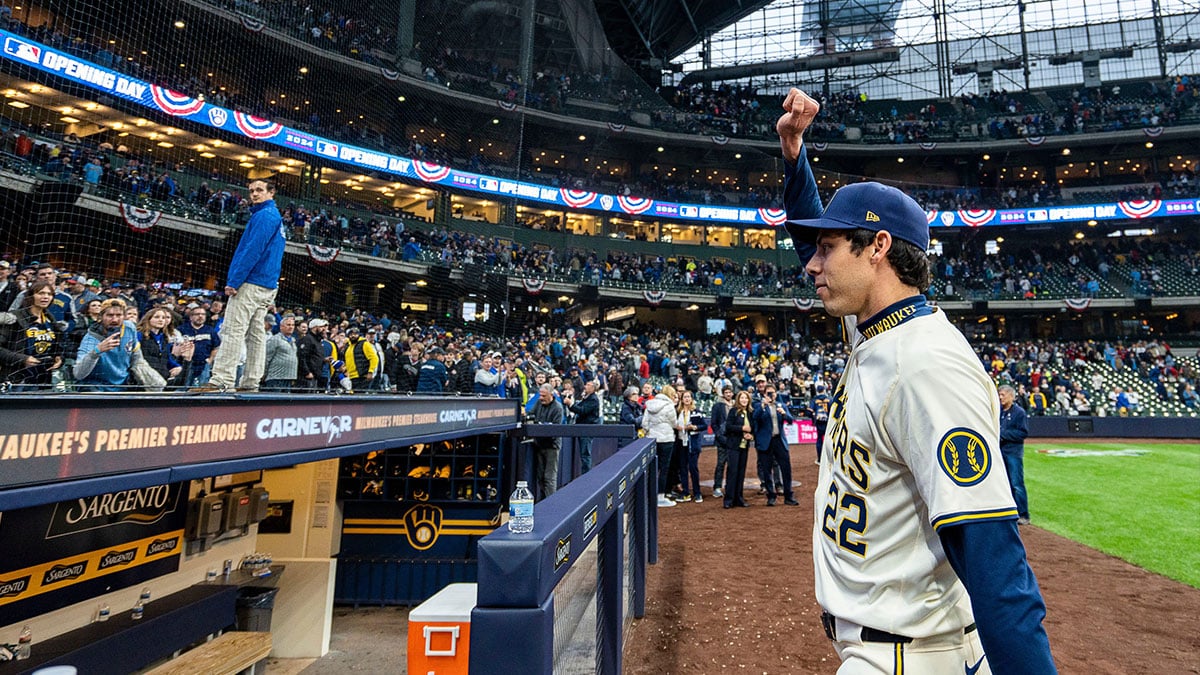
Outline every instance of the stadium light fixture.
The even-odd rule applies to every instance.
[[[31,106],[23,101],[13,100],[8,102],[8,105],[19,109],[23,109],[28,108]]]
[[[897,160],[898,163],[902,163],[905,161],[904,157],[898,157]]]
[[[587,139],[586,135],[581,134],[581,135],[578,136],[578,140],[581,141],[586,141]]]
[[[1154,143],[1150,141],[1148,141],[1144,144],[1147,149],[1151,149],[1154,147]]]
[[[181,20],[176,20],[173,25],[177,29],[184,29],[186,26],[185,22]]]
[[[425,279],[420,279],[415,282],[417,286],[422,287],[426,286],[428,283]]]
[[[1071,152],[1070,148],[1063,147],[1062,151],[1062,155],[1065,156],[1070,156]]]
[[[664,148],[663,146],[659,146],[656,148],[657,152],[664,152]]]
[[[69,116],[64,116],[59,119],[62,121],[71,124],[77,124],[81,121],[77,118]]]
[[[308,67],[304,66],[303,66],[299,68],[299,72],[302,74],[307,74],[309,71]]]

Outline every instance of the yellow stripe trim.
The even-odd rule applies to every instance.
[[[344,525],[353,525],[368,526],[372,525],[381,526],[404,526],[404,519],[382,519],[352,518],[343,520]],[[491,524],[491,521],[486,519],[446,519],[442,521],[443,527],[456,526],[474,526]]]
[[[941,520],[935,521],[933,525],[935,531],[944,526],[968,521],[999,518],[1018,515],[1016,509],[1002,511],[968,514],[961,515]]]
[[[390,534],[401,535],[406,534],[406,529],[402,527],[397,528],[343,528],[343,534],[363,534],[386,535]],[[439,536],[487,535],[493,532],[495,528],[478,528],[476,529],[455,529],[453,530],[443,529],[439,531]]]
[[[180,556],[183,548],[183,530],[176,530],[129,542],[119,543],[89,552],[32,566],[19,570],[3,573],[0,577],[7,579],[15,579],[29,575],[29,586],[27,590],[14,596],[0,599],[0,606],[14,602],[22,601],[41,594],[56,591],[76,584],[140,566],[147,563],[174,556]],[[43,581],[47,572],[56,566],[68,567],[85,562],[88,566],[83,574],[74,578],[43,585]],[[132,549],[136,551],[134,560],[126,564],[114,565],[106,569],[98,569],[101,559],[110,552]],[[149,556],[145,555],[146,547],[155,541],[165,542],[175,539],[175,545],[172,549]]]
[[[896,643],[894,647],[895,652],[894,673],[896,675],[904,675],[903,643]]]

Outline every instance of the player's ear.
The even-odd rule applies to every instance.
[[[893,239],[889,232],[885,230],[881,230],[876,233],[873,243],[873,250],[871,256],[872,262],[879,262],[885,259],[887,254],[891,247]]]

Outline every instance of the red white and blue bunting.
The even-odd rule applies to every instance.
[[[667,293],[663,290],[657,290],[653,291],[644,289],[643,294],[644,299],[652,306],[657,306],[661,304],[665,298]]]
[[[813,149],[818,152],[822,152],[826,150],[828,146],[828,144],[824,142],[814,142],[810,144]]]
[[[239,18],[242,26],[247,30],[254,33],[258,33],[262,31],[265,26],[264,22],[239,14]]]
[[[503,100],[497,100],[497,105],[502,109],[510,112],[514,111],[519,107],[516,103]]]
[[[1162,135],[1164,129],[1160,126],[1153,127],[1148,127],[1143,129],[1144,133],[1147,137],[1153,138],[1157,138]]]
[[[608,122],[607,124],[609,129],[614,132],[620,133],[625,131],[627,125],[618,123]]]
[[[724,145],[728,143],[729,139],[727,136],[722,135],[712,136],[711,138],[714,143],[718,145]]]
[[[934,142],[923,142],[918,145],[922,150],[929,151],[936,149],[938,143]]]
[[[334,262],[340,253],[341,248],[329,246],[320,246],[311,244],[307,244],[307,248],[310,258],[319,264],[326,265]]]
[[[1069,308],[1077,312],[1082,312],[1088,309],[1092,302],[1092,298],[1078,298],[1076,299],[1064,299],[1063,302]]]
[[[400,79],[400,73],[397,71],[381,67],[380,70],[381,75],[388,81],[396,81]]]
[[[1152,215],[1159,210],[1161,204],[1161,200],[1136,200],[1118,202],[1118,209],[1125,215],[1134,219],[1141,219]]]
[[[1046,140],[1044,136],[1033,136],[1031,137],[1027,137],[1024,139],[1027,144],[1031,146],[1039,146],[1043,144]]]
[[[120,208],[123,219],[130,228],[138,232],[146,232],[158,224],[163,215],[162,211],[155,211],[134,206],[129,204],[121,203]]]
[[[796,309],[803,312],[811,311],[815,305],[815,300],[811,298],[793,298],[793,303]]]
[[[545,280],[529,278],[522,278],[523,287],[528,295],[535,296],[541,293],[545,286],[546,282]]]

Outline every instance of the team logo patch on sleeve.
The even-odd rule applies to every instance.
[[[991,452],[981,435],[975,431],[967,428],[956,428],[949,431],[938,444],[938,453],[939,464],[948,477],[958,485],[966,487],[977,484],[985,478],[991,467]]]

